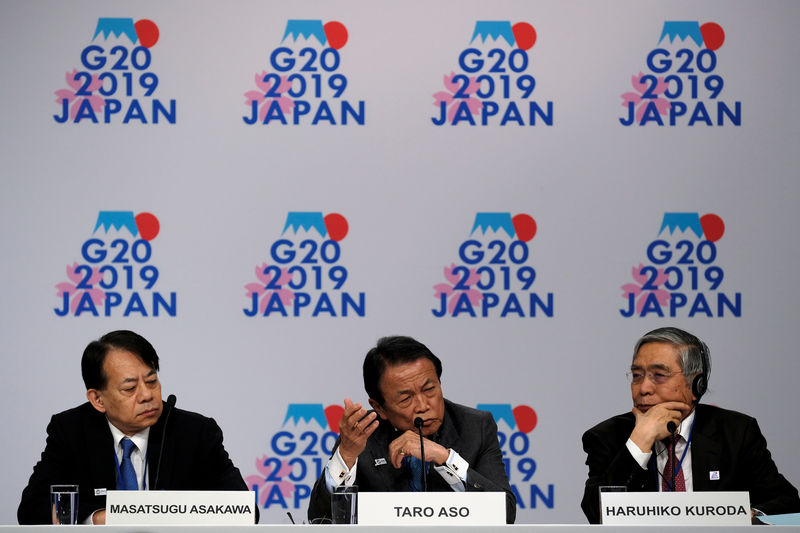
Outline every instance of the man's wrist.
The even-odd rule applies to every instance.
[[[447,448],[441,447],[443,446],[438,446],[436,453],[436,457],[432,457],[434,464],[441,466],[445,464],[448,460],[451,454],[451,450]]]

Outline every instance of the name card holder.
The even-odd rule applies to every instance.
[[[601,517],[603,525],[751,525],[749,492],[601,492]]]
[[[506,520],[505,492],[358,492],[358,525],[504,525]]]
[[[111,525],[251,525],[255,523],[255,500],[254,493],[250,491],[125,491],[109,490],[107,494],[106,507],[106,524]]]

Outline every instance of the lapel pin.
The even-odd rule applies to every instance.
[[[376,458],[374,462],[374,466],[379,466],[387,464],[387,462],[385,458]]]
[[[709,479],[712,480],[718,480],[720,479],[720,475],[719,471],[710,471],[709,474]]]

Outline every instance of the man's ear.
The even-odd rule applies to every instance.
[[[96,389],[88,389],[86,395],[88,400],[96,410],[105,414],[106,410],[101,392]]]
[[[384,420],[388,420],[387,419],[385,412],[380,404],[376,401],[370,398],[368,401],[370,405],[375,411],[379,416],[379,417]]]

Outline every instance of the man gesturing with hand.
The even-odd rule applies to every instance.
[[[366,355],[363,366],[364,383],[372,411],[346,398],[339,426],[340,434],[331,457],[312,490],[308,514],[309,520],[330,518],[330,494],[336,486],[358,485],[358,491],[422,491],[424,475],[428,491],[494,491],[506,493],[506,518],[508,523],[513,523],[516,511],[516,502],[506,475],[497,435],[497,427],[490,413],[459,405],[444,399],[441,386],[442,365],[440,360],[424,345],[409,337],[384,337]],[[424,441],[425,463],[421,460],[420,430]]]

